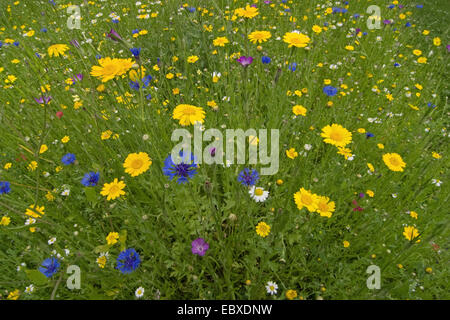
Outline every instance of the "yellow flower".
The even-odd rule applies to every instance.
[[[6,226],[9,225],[11,220],[10,217],[6,216],[3,216],[1,220],[0,221],[0,225]]]
[[[45,211],[45,206],[38,206],[30,205],[28,209],[27,207],[25,214],[34,218],[38,218],[42,217],[45,214],[44,209]]]
[[[427,58],[425,57],[421,57],[417,59],[417,62],[423,64],[427,63]]]
[[[270,38],[271,38],[271,33],[268,31],[254,31],[248,35],[248,38],[253,44],[265,42]]]
[[[111,130],[107,130],[103,132],[102,131],[101,138],[102,140],[106,140],[110,138],[112,134],[112,131]]]
[[[374,197],[374,192],[371,190],[367,190],[366,193],[369,197]]]
[[[41,154],[47,151],[48,149],[47,145],[43,144],[42,144],[40,148],[40,149],[39,153]]]
[[[320,26],[316,25],[315,24],[312,28],[313,32],[317,33],[315,34],[320,34],[322,32],[322,28]]]
[[[433,151],[432,153],[432,157],[436,159],[439,159],[443,157],[440,155],[440,154]]]
[[[291,159],[296,159],[294,158],[298,157],[298,152],[296,152],[295,148],[291,148],[288,150],[286,150],[286,155]]]
[[[107,242],[108,245],[112,245],[116,243],[119,238],[119,234],[116,232],[110,232],[107,236],[106,238]]]
[[[53,56],[57,57],[64,54],[69,48],[67,45],[63,44],[54,44],[56,45],[51,45],[48,49],[48,53],[51,58]]]
[[[38,165],[36,161],[31,161],[28,166],[27,169],[31,171],[34,171],[37,167]]]
[[[396,153],[388,153],[383,155],[383,160],[386,165],[390,170],[394,171],[398,171],[402,172],[404,167],[406,166],[406,163],[404,163],[400,155]]]
[[[405,226],[404,229],[403,235],[404,235],[406,239],[411,241],[412,240],[419,236],[419,234],[418,229],[412,226]]]
[[[413,50],[413,54],[417,56],[418,56],[422,55],[422,51],[418,49],[414,49],[416,50]]]
[[[217,37],[217,38],[213,40],[213,45],[216,46],[224,47],[225,45],[225,44],[229,43],[229,40],[225,37]]]
[[[125,193],[122,189],[127,185],[122,181],[118,181],[116,177],[113,182],[109,183],[105,183],[101,192],[100,192],[102,196],[107,196],[107,200],[113,200],[122,195],[125,195]]]
[[[19,289],[15,289],[15,290],[9,293],[7,297],[8,300],[17,300],[19,298],[20,294],[20,293]]]
[[[258,15],[259,14],[258,9],[259,8],[253,7],[249,6],[251,5],[246,5],[245,9],[243,8],[239,8],[235,10],[235,13],[237,16],[251,19]]]
[[[322,216],[330,218],[335,209],[335,203],[332,201],[328,201],[331,200],[327,197],[323,196],[317,196],[315,200],[316,204],[316,211]]]
[[[132,59],[119,59],[106,57],[106,58],[99,59],[100,66],[92,66],[91,71],[91,75],[98,78],[102,80],[102,82],[106,82],[110,80],[115,78],[116,76],[120,76],[128,72],[133,65]]]
[[[133,177],[137,176],[148,170],[148,169],[152,163],[152,162],[147,153],[143,152],[138,152],[140,153],[132,153],[128,155],[123,165],[125,169],[125,172],[130,174]]]
[[[205,116],[205,112],[201,107],[197,107],[192,105],[184,104],[180,104],[174,109],[173,114],[173,119],[175,119],[179,120],[179,124],[183,126],[191,125],[195,124],[197,121],[203,124]]]
[[[284,183],[282,179],[278,179],[277,181],[276,179],[276,184],[278,185],[282,185]]]
[[[70,137],[68,136],[64,136],[61,140],[62,143],[67,143],[70,139]]]
[[[301,105],[296,105],[292,107],[292,111],[295,115],[299,115],[306,116],[307,109],[305,108]]]
[[[327,143],[334,145],[338,147],[344,147],[352,141],[352,134],[345,128],[338,124],[332,124],[331,126],[329,125],[325,126],[322,130],[321,136],[324,138],[324,142]]]
[[[425,30],[422,32],[423,35],[427,35],[431,32],[429,30]]]
[[[418,215],[417,212],[413,211],[410,211],[410,216],[415,219],[418,219]]]
[[[432,268],[430,267],[428,267],[424,270],[428,273],[431,274],[432,272]]]
[[[350,45],[346,45],[348,46],[345,46],[345,49],[349,51],[353,51],[354,49],[354,47]]]
[[[375,171],[374,167],[371,163],[367,163],[367,165],[370,171],[373,172]]]
[[[47,192],[47,194],[45,196],[47,200],[51,202],[52,201],[56,198],[54,196],[51,192]]]
[[[213,100],[209,101],[208,100],[207,105],[212,108],[214,109],[212,110],[217,110],[218,108],[218,107],[217,103]]]
[[[296,290],[288,290],[286,293],[286,298],[290,300],[292,300],[296,298],[297,297],[297,293]]]
[[[293,32],[286,32],[283,38],[283,41],[289,44],[289,48],[293,46],[301,48],[306,47],[309,42],[310,42],[310,38],[308,36],[301,33]]]
[[[346,248],[350,246],[350,243],[348,241],[344,240],[343,242],[343,246]]]
[[[436,46],[440,46],[441,44],[441,39],[439,37],[435,37],[433,40],[433,44]]]
[[[194,63],[199,60],[199,57],[194,55],[195,56],[190,56],[187,58],[187,62],[190,63]]]
[[[264,238],[265,237],[269,235],[271,227],[267,224],[264,222],[260,222],[256,227],[256,233],[260,236]]]
[[[98,265],[100,268],[104,268],[106,264],[107,260],[107,256],[105,254],[101,254],[100,257],[98,257],[96,261]]]
[[[377,147],[380,149],[384,149],[384,145],[380,143],[376,145],[378,146]]]
[[[307,208],[309,212],[315,212],[317,208],[317,206],[316,199],[317,195],[313,194],[309,191],[304,189],[305,188],[301,188],[299,191],[294,194],[294,200],[299,210],[300,210],[304,207],[306,207]]]
[[[4,165],[4,169],[7,170],[11,168],[12,167],[12,163],[8,162],[10,163],[7,163]]]

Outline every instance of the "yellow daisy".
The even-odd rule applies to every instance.
[[[196,122],[204,123],[205,113],[205,112],[201,107],[197,107],[192,105],[184,104],[179,104],[174,110],[173,115],[173,119],[175,119],[179,120],[179,124],[183,126],[192,125]]]
[[[256,227],[256,233],[260,236],[264,238],[265,237],[269,235],[271,227],[267,224],[264,222],[260,222]]]
[[[352,141],[352,134],[346,129],[340,125],[338,124],[333,124],[331,126],[329,125],[325,126],[327,127],[322,128],[322,132],[321,135],[324,139],[324,142],[330,144],[334,145],[338,147],[344,147]]]
[[[406,166],[406,164],[402,159],[400,155],[396,153],[388,153],[383,155],[383,160],[386,165],[390,170],[394,171],[398,171],[402,172],[404,167]]]
[[[335,209],[335,203],[332,201],[328,201],[331,200],[327,197],[323,196],[317,196],[316,199],[316,211],[322,216],[330,218]]]
[[[286,32],[283,38],[283,41],[289,44],[289,48],[293,46],[301,48],[306,47],[309,42],[310,42],[310,38],[308,36],[301,33],[293,32]]]
[[[118,181],[116,177],[113,182],[109,183],[105,183],[101,192],[100,192],[102,196],[107,196],[107,200],[113,200],[122,195],[125,195],[125,191],[121,190],[127,185],[122,181]]]
[[[235,10],[235,13],[237,16],[251,19],[258,15],[259,14],[258,9],[259,8],[254,7],[250,7],[252,6],[248,5],[244,8],[239,8]]]
[[[419,236],[419,234],[418,229],[412,226],[406,226],[405,225],[403,234],[407,240],[411,240],[410,241]]]
[[[248,35],[248,38],[253,44],[265,42],[270,38],[271,38],[271,33],[268,31],[254,31]]]
[[[152,162],[147,153],[143,152],[138,152],[140,153],[132,153],[127,156],[123,165],[125,169],[125,172],[129,174],[133,177],[137,176],[148,170],[148,169],[152,163]]]
[[[317,195],[313,194],[309,191],[304,189],[305,188],[301,188],[300,191],[296,192],[294,195],[294,199],[297,206],[300,211],[303,207],[305,207],[311,212],[315,212],[317,208],[316,199]]]
[[[120,76],[124,74],[130,70],[133,65],[132,59],[119,59],[106,57],[106,58],[99,59],[100,66],[92,66],[91,71],[91,75],[98,78],[102,80],[102,82],[106,82],[110,80],[115,78],[116,76]]]
[[[53,56],[57,57],[64,54],[69,48],[67,45],[63,44],[54,44],[56,45],[51,45],[48,49],[48,53],[51,58]]]

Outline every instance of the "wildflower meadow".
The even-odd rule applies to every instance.
[[[221,300],[450,299],[448,142],[449,138],[448,75],[450,48],[448,40],[449,5],[447,0],[414,1],[350,0],[345,1],[249,0],[132,1],[92,0],[0,0],[0,300]]]

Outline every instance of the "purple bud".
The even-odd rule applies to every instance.
[[[107,35],[107,37],[115,41],[117,41],[122,40],[122,39],[118,33],[113,29],[111,29]]]

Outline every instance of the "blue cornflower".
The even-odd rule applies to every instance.
[[[63,156],[61,160],[63,164],[68,165],[73,163],[76,159],[75,155],[71,153],[67,153],[67,154]]]
[[[96,57],[97,60],[98,58],[98,60],[102,58],[102,56],[98,54],[94,57]]]
[[[0,49],[3,45],[2,41],[1,40],[0,43]]]
[[[394,63],[395,68],[396,67],[400,67],[400,64],[398,63]]]
[[[56,258],[52,257],[44,260],[41,267],[39,267],[39,271],[45,275],[48,278],[52,277],[55,273],[57,273],[60,267],[60,264]]]
[[[417,5],[416,4],[416,8],[420,8],[419,9],[423,8],[423,5],[419,5],[421,4]]]
[[[119,24],[119,20],[117,19],[112,19],[112,22],[117,24],[118,22]]]
[[[9,193],[11,189],[10,188],[10,183],[6,181],[0,181],[0,194],[5,194]]]
[[[147,100],[150,100],[152,98],[151,94],[148,94],[146,97]]]
[[[392,9],[396,7],[394,6],[396,5],[392,4],[387,7],[390,9]]]
[[[43,27],[41,30],[41,32],[45,32],[44,33],[48,31],[47,28]]]
[[[336,90],[338,89],[332,86],[325,86],[323,89],[323,91],[326,95],[331,96],[332,96],[336,95],[338,90]]]
[[[258,180],[259,180],[259,176],[258,172],[254,169],[253,169],[246,168],[240,172],[238,176],[238,181],[241,182],[242,185],[249,186],[255,185]]]
[[[137,268],[138,268],[141,262],[140,256],[133,247],[125,250],[121,252],[120,253],[117,259],[117,265],[116,269],[120,270],[123,274],[127,274],[132,272],[133,271]]]
[[[96,186],[99,180],[99,172],[95,173],[96,172],[90,172],[85,174],[81,182],[84,186],[88,187],[92,186]]]
[[[370,132],[366,132],[366,138],[371,138],[375,136],[374,134]]]
[[[130,50],[135,58],[138,58],[140,54],[141,50],[141,48],[131,48]]]
[[[152,80],[152,76],[150,75],[145,76],[142,80],[143,84],[144,84],[143,86],[144,88],[148,86],[149,85],[151,80]]]
[[[267,56],[263,56],[261,59],[263,64],[269,64],[271,62],[271,58]]]
[[[192,178],[193,175],[197,173],[196,168],[197,170],[197,164],[195,161],[194,155],[191,152],[190,156],[188,155],[184,155],[182,150],[180,153],[181,162],[179,164],[175,164],[170,154],[165,160],[163,170],[164,175],[168,176],[170,180],[172,180],[177,177],[177,183],[184,183],[188,182],[188,178]]]
[[[411,23],[409,22],[408,22],[404,25],[407,27],[411,27]]]
[[[187,7],[188,11],[192,13],[196,11],[196,8],[194,7],[188,7],[188,9]]]
[[[140,89],[140,85],[138,81],[130,81],[129,84],[131,89],[138,91]]]
[[[293,72],[296,71],[297,65],[297,63],[293,62],[295,63],[290,64],[288,68],[289,70]]]
[[[17,47],[21,44],[17,41],[16,41],[12,43],[14,44],[13,45]]]

